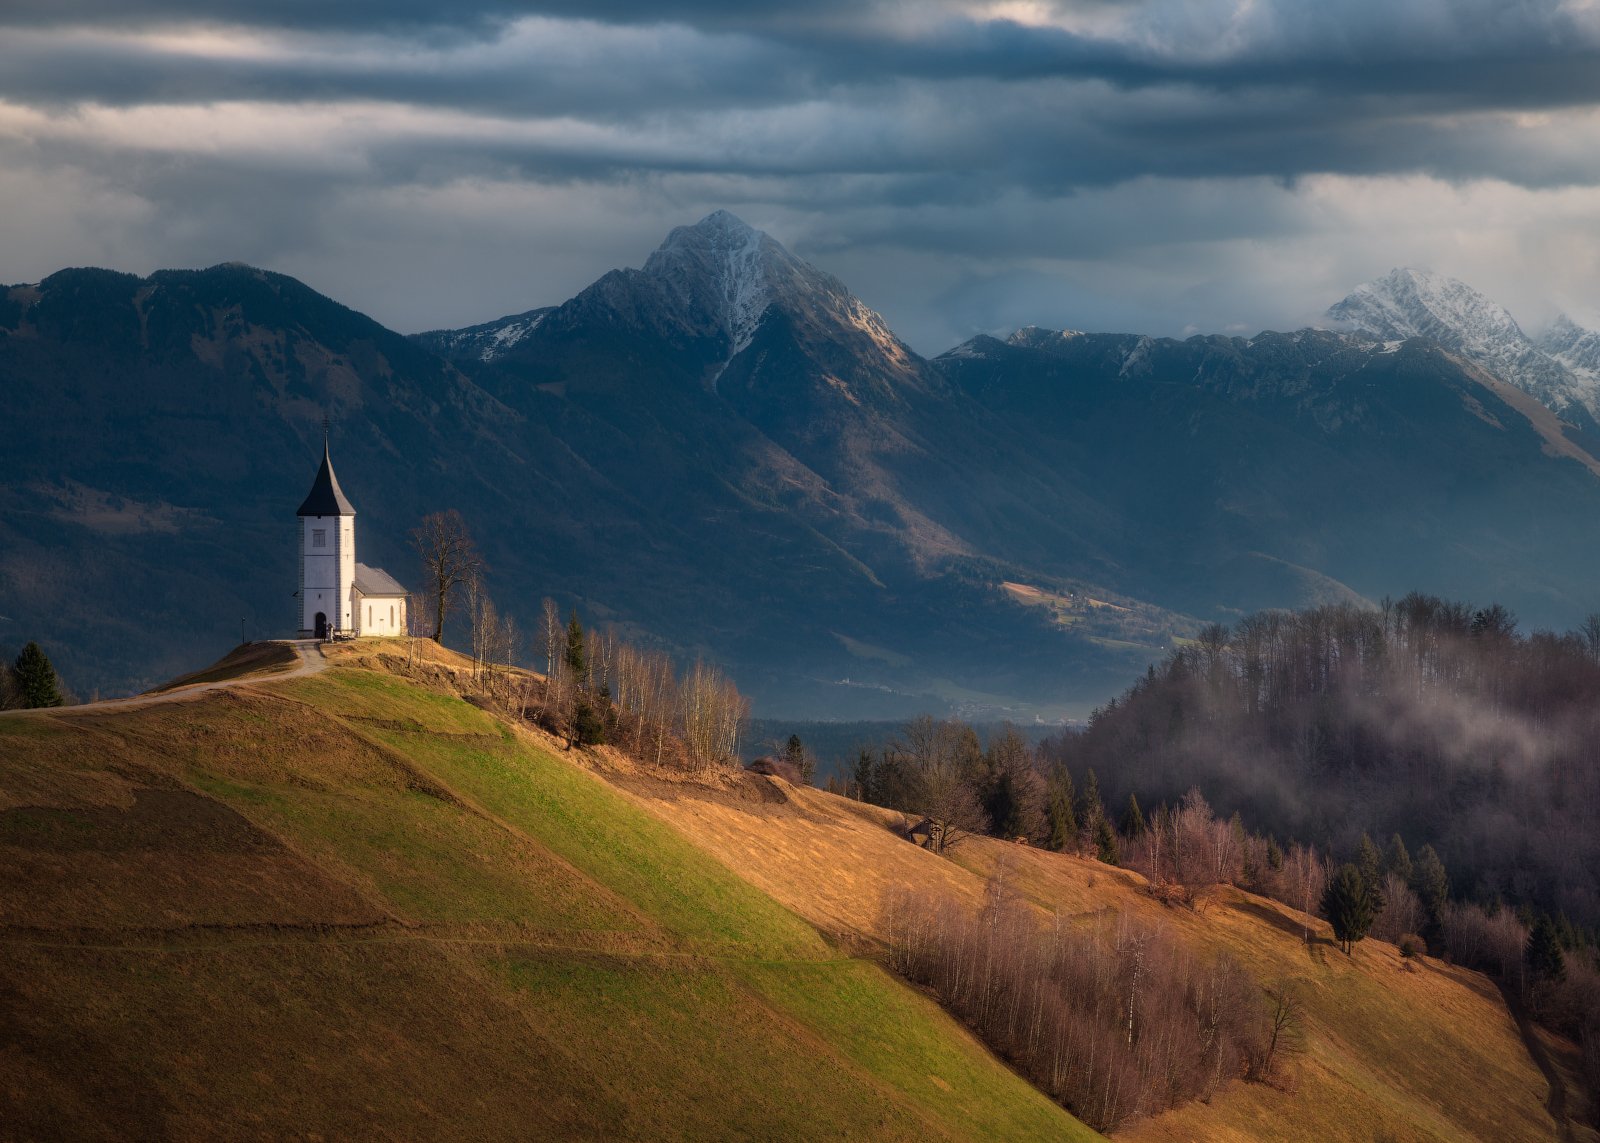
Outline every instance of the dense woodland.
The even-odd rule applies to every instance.
[[[1211,627],[1094,716],[1087,730],[1055,736],[1034,748],[1008,727],[982,741],[973,726],[920,718],[878,749],[863,752],[837,790],[912,814],[931,848],[946,848],[980,832],[1088,856],[1144,872],[1153,893],[1177,907],[1203,908],[1213,885],[1236,884],[1330,921],[1341,949],[1369,936],[1394,942],[1409,957],[1430,952],[1487,972],[1535,1017],[1583,1045],[1587,1086],[1600,1107],[1600,967],[1595,938],[1600,912],[1600,830],[1600,617],[1571,634],[1519,634],[1511,614],[1414,595],[1376,610],[1341,607],[1253,616],[1233,628]],[[1038,1008],[1040,987],[1093,1008],[1093,991],[1064,983],[1063,954],[1038,934],[1020,940],[1027,952],[972,951],[999,930],[949,922],[927,933],[906,921],[902,971],[928,984],[1079,1113],[1107,1126],[1150,1109],[1118,1101],[1113,1074],[1058,1076],[1051,1061],[1062,1046],[1045,1036],[1016,1050],[1015,1003],[1002,1020],[963,996],[972,983],[954,965],[965,960],[1033,966],[992,986]],[[1252,1002],[1239,1013],[1240,1061],[1259,1039],[1260,1006]],[[1121,937],[1097,944],[1112,977],[1131,971]],[[943,905],[892,903],[901,918],[938,912]],[[1174,1100],[1205,1094],[1192,1084],[1171,1091]]]
[[[1348,854],[1362,833],[1432,844],[1449,868],[1455,894],[1474,901],[1530,906],[1591,928],[1600,920],[1600,662],[1600,616],[1572,634],[1519,634],[1511,614],[1414,594],[1375,610],[1346,606],[1252,615],[1231,629],[1214,625],[1093,716],[1086,733],[1062,735],[1045,745],[1045,758],[1080,772],[1094,769],[1113,804],[1134,794],[1147,801],[1175,800],[1197,785],[1217,808],[1265,828]]]

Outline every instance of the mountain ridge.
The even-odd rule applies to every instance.
[[[843,285],[729,214],[675,229],[639,269],[610,270],[566,302],[467,328],[402,337],[292,279],[236,265],[136,276],[65,270],[35,285],[0,290],[0,388],[17,412],[0,433],[0,639],[53,639],[82,688],[151,685],[193,652],[189,641],[236,642],[239,618],[262,635],[283,629],[276,601],[295,580],[283,519],[309,479],[323,416],[332,411],[335,461],[362,518],[362,545],[404,581],[415,578],[404,536],[424,512],[460,507],[485,548],[495,597],[529,629],[541,594],[689,657],[711,655],[736,671],[766,713],[893,717],[929,708],[1022,719],[1082,714],[1203,622],[1262,607],[1399,594],[1414,587],[1509,603],[1537,623],[1568,623],[1592,608],[1587,576],[1600,551],[1568,523],[1600,502],[1584,439],[1483,379],[1485,366],[1431,343],[1316,330],[1183,340],[1025,329],[921,359]],[[75,584],[105,606],[75,607]]]

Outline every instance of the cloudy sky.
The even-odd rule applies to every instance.
[[[1304,325],[1356,283],[1409,263],[1471,280],[1534,327],[1563,308],[1592,320],[1600,309],[1600,0],[689,0],[5,0],[0,5],[0,281],[32,281],[67,264],[140,271],[239,260],[287,272],[403,331],[466,324],[566,298],[610,267],[639,264],[670,228],[726,206],[847,282],[919,350],[932,354],[972,334],[1028,324],[1175,333]]]

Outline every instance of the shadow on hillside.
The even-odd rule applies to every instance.
[[[1236,911],[1263,921],[1309,946],[1313,946],[1331,943],[1313,928],[1308,937],[1306,928],[1303,923],[1262,902],[1253,900],[1242,900],[1231,903],[1231,907]]]

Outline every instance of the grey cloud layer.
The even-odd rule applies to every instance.
[[[995,321],[995,300],[1047,296],[1066,271],[1041,261],[1101,265],[1160,249],[1183,288],[1132,275],[1126,285],[1167,310],[1149,324],[1226,320],[1221,310],[1178,314],[1200,291],[1218,243],[1294,243],[1316,235],[1298,188],[1306,179],[1486,181],[1540,192],[1600,186],[1600,14],[1553,0],[1349,0],[1342,2],[1146,0],[1034,3],[1028,24],[958,0],[652,4],[598,0],[535,3],[427,0],[164,0],[13,0],[0,6],[0,162],[30,194],[54,181],[87,211],[116,209],[84,223],[105,245],[169,263],[230,256],[277,262],[345,245],[337,265],[360,268],[355,242],[381,242],[337,206],[380,195],[414,223],[420,201],[447,213],[458,184],[511,185],[546,205],[605,189],[670,223],[724,202],[785,223],[791,242],[847,263],[855,246],[898,250],[927,262],[939,291],[885,278],[880,305],[938,338]],[[0,241],[38,207],[6,200],[0,188]],[[1138,184],[1143,216],[1117,209],[1106,189]],[[548,294],[483,304],[473,317],[557,298]],[[1396,190],[1373,209],[1390,216],[1417,207]],[[1058,289],[1059,298],[1084,305],[1085,274]],[[498,264],[494,253],[463,248],[459,265]],[[620,243],[595,258],[637,262],[640,252]],[[1215,180],[1238,180],[1239,192],[1216,199]],[[1346,272],[1331,254],[1321,272]]]

